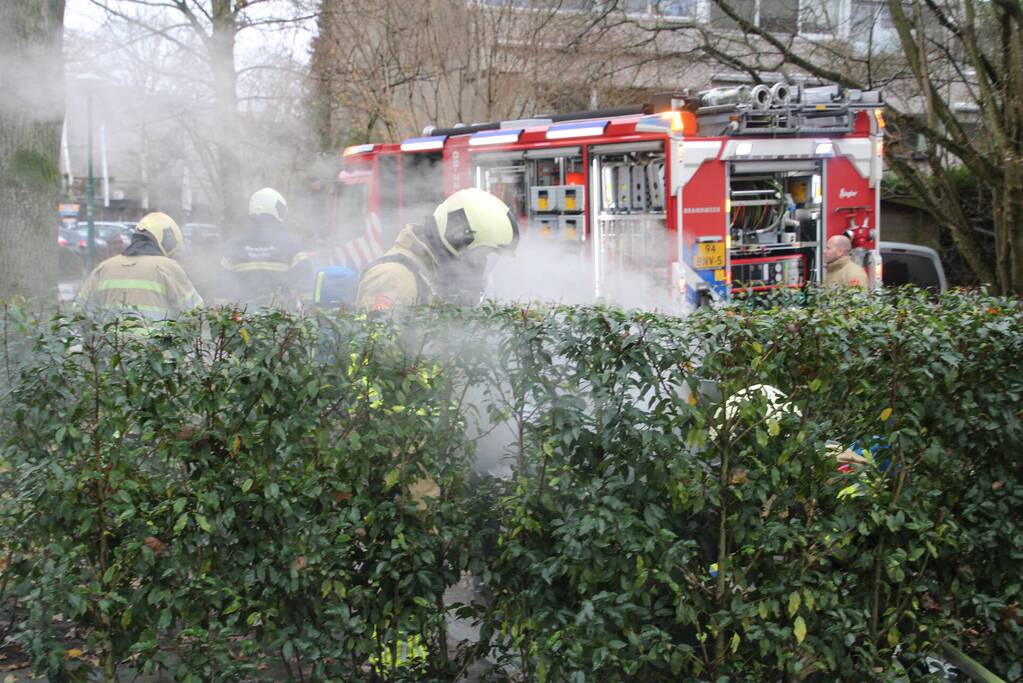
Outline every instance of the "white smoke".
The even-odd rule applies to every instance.
[[[207,47],[209,0],[174,7],[124,0],[69,3],[66,15],[65,51],[68,88],[67,122],[70,171],[76,182],[63,199],[81,203],[80,218],[84,220],[88,120],[87,105],[91,90],[94,164],[97,192],[97,220],[134,222],[150,211],[165,211],[179,223],[213,224],[227,234],[241,227],[225,221],[225,216],[245,216],[247,195],[263,186],[275,187],[287,197],[292,218],[288,227],[310,234],[322,232],[322,210],[315,199],[314,178],[330,179],[336,171],[336,158],[327,164],[316,152],[306,108],[306,60],[311,32],[309,7],[297,0],[257,3],[239,10],[237,41],[232,55],[220,56]],[[194,244],[182,261],[196,286],[209,302],[219,266],[219,243]],[[226,69],[236,73],[237,106],[233,122],[223,121],[216,108],[214,72]],[[106,131],[111,207],[103,207],[99,129]],[[232,184],[225,181],[219,156],[222,149],[234,150],[240,171]],[[196,27],[185,20],[185,8],[201,21]]]
[[[534,232],[524,235],[514,255],[501,257],[492,271],[485,296],[502,302],[525,303],[536,301],[569,305],[603,304],[632,309],[639,309],[671,313],[677,311],[678,305],[671,299],[669,282],[658,273],[647,273],[619,269],[608,271],[605,267],[599,280],[593,251],[596,247],[593,243],[556,241],[542,238]]]

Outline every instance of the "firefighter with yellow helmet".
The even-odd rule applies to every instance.
[[[399,234],[392,248],[363,271],[356,296],[356,307],[369,310],[389,310],[396,307],[431,303],[437,300],[463,304],[477,304],[484,291],[488,267],[501,252],[513,250],[519,238],[517,222],[506,204],[496,197],[479,189],[471,188],[457,191],[441,203],[422,225],[408,225]],[[371,666],[381,674],[400,668],[421,666],[429,658],[424,637],[417,633],[407,633],[395,642],[386,644],[379,655],[370,659]],[[440,488],[432,477],[423,477],[409,485],[408,495],[422,510],[427,499],[440,496]]]
[[[150,320],[163,320],[172,318],[184,311],[203,305],[203,301],[186,273],[175,259],[183,245],[182,233],[176,222],[165,213],[156,212],[146,215],[138,224],[124,253],[112,257],[99,264],[86,280],[78,297],[89,311],[104,310],[131,313]]]
[[[370,264],[361,276],[356,301],[357,308],[373,310],[387,310],[399,306],[426,304],[436,300],[465,304],[478,303],[485,287],[488,267],[499,253],[515,249],[519,235],[517,222],[506,204],[496,197],[482,190],[470,188],[457,191],[440,204],[432,214],[427,216],[423,224],[406,226],[399,234],[394,245],[384,256]]]

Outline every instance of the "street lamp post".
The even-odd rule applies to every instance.
[[[95,243],[94,204],[95,194],[93,166],[93,93],[91,87],[87,93],[87,124],[88,128],[87,139],[87,265],[89,272],[95,267]]]
[[[78,76],[75,80],[83,85],[86,93],[87,105],[87,199],[86,208],[87,230],[87,265],[90,272],[95,265],[95,235],[94,214],[95,192],[93,165],[93,98],[96,87],[105,80],[96,74],[86,73]]]

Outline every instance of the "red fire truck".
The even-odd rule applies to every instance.
[[[519,215],[524,237],[554,241],[585,264],[594,299],[614,300],[615,287],[631,285],[637,276],[655,282],[680,305],[698,305],[726,299],[740,292],[761,292],[822,282],[824,273],[823,250],[827,237],[845,233],[853,240],[853,257],[866,267],[873,286],[880,285],[879,206],[884,120],[879,92],[846,90],[837,86],[803,87],[781,84],[711,90],[694,95],[664,95],[645,105],[424,131],[424,135],[395,144],[367,144],[345,148],[333,203],[334,222],[344,240],[337,249],[338,261],[357,270],[384,251],[404,223],[417,222],[448,194],[473,185],[501,197]]]

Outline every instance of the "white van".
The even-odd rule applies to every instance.
[[[913,244],[881,241],[879,245],[881,254],[883,286],[887,288],[911,285],[939,294],[946,291],[947,285],[945,274],[937,253],[931,248]]]

